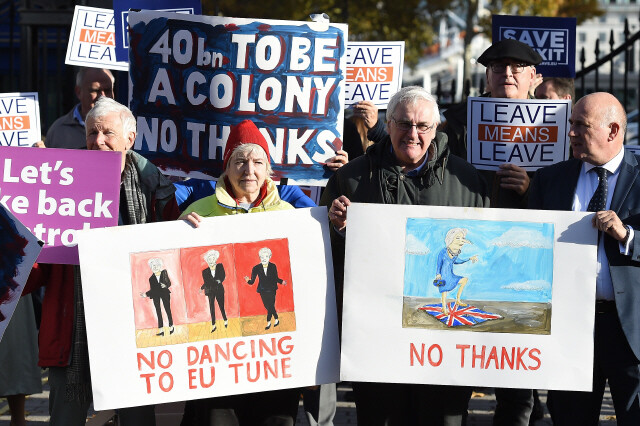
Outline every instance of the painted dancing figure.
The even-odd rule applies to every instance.
[[[272,255],[270,248],[264,247],[259,250],[260,263],[252,268],[251,278],[244,276],[246,282],[251,286],[255,281],[257,277],[259,281],[257,291],[261,296],[263,304],[267,311],[267,322],[265,330],[268,330],[271,326],[271,318],[275,318],[274,327],[279,326],[279,321],[275,306],[276,293],[278,284],[286,285],[286,281],[279,278],[276,265],[270,262]]]

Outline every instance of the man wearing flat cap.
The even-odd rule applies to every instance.
[[[512,39],[505,39],[493,44],[476,60],[486,67],[487,92],[482,96],[498,98],[519,99],[528,99],[530,85],[536,74],[535,66],[542,61],[542,57],[528,45]],[[524,169],[515,165],[506,163],[501,165],[498,171],[480,171],[490,187],[491,207],[506,208],[526,208],[530,177]],[[528,425],[533,405],[533,390],[523,389],[495,389],[497,403],[493,425],[524,426]],[[448,109],[444,114],[446,120],[442,130],[447,134],[452,154],[467,159],[467,103],[463,102]]]
[[[496,98],[523,99],[529,99],[529,87],[536,74],[535,66],[542,61],[542,57],[528,45],[512,39],[505,39],[493,44],[478,58],[478,62],[486,67],[487,92],[483,96]],[[530,179],[525,170],[515,165],[504,163],[497,172],[489,171],[481,171],[491,189],[491,206],[505,208],[526,208],[526,195],[528,190]],[[446,121],[442,129],[447,135],[452,153],[465,159],[467,158],[467,103],[463,102],[448,109],[444,114]]]

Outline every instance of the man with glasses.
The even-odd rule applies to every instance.
[[[529,46],[516,40],[506,39],[493,44],[476,60],[486,67],[487,92],[484,96],[498,98],[521,99],[528,99],[530,85],[536,75],[535,65],[539,64],[542,60],[541,56]],[[497,172],[483,171],[482,173],[491,188],[491,207],[514,208],[526,208],[526,195],[528,190],[530,179],[525,170],[515,165],[504,163]],[[447,120],[442,129],[447,134],[452,154],[467,159],[467,103],[463,102],[450,108],[443,114]]]
[[[487,92],[484,96],[497,98],[520,99],[528,99],[530,86],[536,75],[535,66],[542,61],[542,57],[528,45],[512,39],[506,39],[493,44],[483,52],[477,61],[486,67]],[[530,177],[524,169],[515,165],[506,163],[501,165],[498,171],[480,171],[489,184],[491,196],[491,206],[501,208],[526,208]],[[528,389],[495,389],[497,403],[493,424],[499,426],[528,426],[533,406],[533,391]],[[463,102],[448,109],[444,114],[447,120],[442,130],[447,134],[452,154],[467,159],[467,103]]]
[[[344,254],[348,207],[353,202],[393,204],[477,207],[488,207],[488,194],[486,184],[477,170],[464,160],[451,155],[445,135],[436,131],[440,115],[435,98],[422,87],[411,86],[402,89],[390,99],[386,114],[388,135],[381,141],[369,147],[364,155],[353,160],[341,168],[331,177],[320,204],[330,206],[329,217],[332,223],[331,232],[338,311],[341,318],[342,307]],[[434,424],[461,425],[466,412],[471,390],[467,387],[381,383],[353,383],[358,425],[430,425]]]

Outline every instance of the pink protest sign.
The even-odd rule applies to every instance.
[[[59,149],[44,149],[13,147],[3,147],[0,163],[0,202],[14,214],[36,237],[44,242],[44,245],[37,262],[72,264],[78,264],[78,253],[75,238],[76,230],[114,226],[118,223],[120,176],[122,154],[115,152],[87,151]]]

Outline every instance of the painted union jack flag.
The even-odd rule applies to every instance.
[[[458,306],[455,302],[451,302],[448,304],[449,314],[445,315],[442,311],[442,304],[429,304],[417,309],[421,310],[437,319],[449,327],[463,326],[464,325],[469,326],[484,322],[488,320],[501,319],[502,316],[484,311],[480,309],[470,305],[463,307]]]

